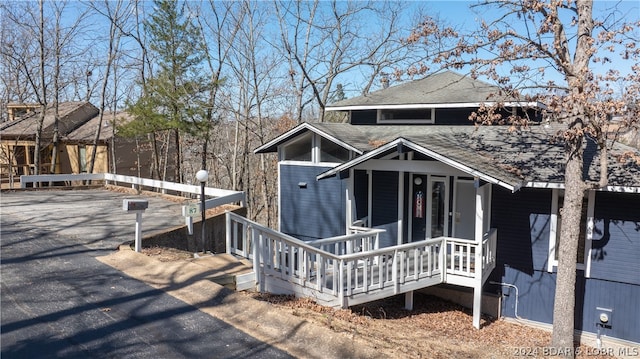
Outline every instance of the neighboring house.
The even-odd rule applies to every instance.
[[[483,292],[500,294],[502,316],[550,324],[552,319],[557,263],[555,251],[562,220],[564,148],[550,138],[560,129],[541,120],[542,105],[490,98],[498,88],[451,72],[446,72],[333,104],[325,110],[348,112],[349,123],[303,123],[255,150],[259,153],[277,152],[279,160],[279,231],[306,241],[346,234],[354,223],[387,230],[381,236],[381,245],[388,246],[439,237],[452,237],[480,242],[493,228],[497,233],[497,261],[488,281],[481,284]],[[621,156],[625,152],[640,156],[640,150],[616,144],[610,151],[609,187],[589,192],[585,200],[576,289],[576,329],[634,342],[640,341],[640,165]],[[514,130],[508,126],[473,126],[468,117],[482,105],[498,100],[520,114],[528,114],[535,122],[527,128]],[[595,182],[599,179],[598,154],[593,141],[588,141],[584,175]],[[607,313],[610,319],[606,324],[599,321],[600,313]]]
[[[71,174],[84,173],[88,171],[94,147],[94,140],[99,120],[99,110],[88,102],[65,102],[59,104],[59,114],[58,129],[60,138],[58,155],[55,168],[51,169],[54,127],[54,108],[51,104],[46,111],[42,129],[40,174]],[[40,116],[39,107],[32,105],[8,104],[9,121],[0,124],[0,154],[1,176],[3,185],[17,183],[20,175],[34,174],[35,170],[34,152],[37,123]],[[104,113],[101,132],[97,145],[96,159],[93,172],[97,173],[114,172],[120,174],[140,176],[140,167],[148,171],[151,155],[151,151],[146,141],[136,144],[135,140],[117,136],[113,130],[113,122],[119,124],[129,120],[127,113],[119,113],[114,116],[110,113]]]

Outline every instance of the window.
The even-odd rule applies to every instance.
[[[313,133],[308,133],[291,143],[285,145],[284,150],[284,155],[282,159],[292,161],[312,161],[312,143]]]
[[[591,191],[585,197],[583,201],[580,221],[581,223],[579,238],[578,249],[576,259],[577,268],[588,271],[589,263],[589,255],[591,247],[591,240],[593,224],[593,211],[595,196],[595,192]],[[549,250],[549,260],[548,271],[552,272],[554,267],[558,266],[558,253],[557,249],[561,240],[560,236],[562,224],[562,216],[561,214],[564,202],[564,191],[560,190],[554,190],[552,198],[551,230]],[[588,272],[584,274],[588,277]]]
[[[349,160],[349,151],[331,141],[321,137],[320,144],[320,162],[337,162],[341,163],[345,162]]]
[[[87,171],[87,156],[86,147],[84,146],[79,146],[78,148],[79,152],[78,156],[79,164],[79,172],[82,173],[86,173]]]
[[[396,109],[390,110],[384,109],[379,111],[378,123],[410,124],[431,124],[435,123],[435,108],[422,108],[420,109]]]
[[[292,161],[318,163],[343,163],[349,160],[350,156],[350,151],[339,145],[314,133],[308,132],[300,137],[284,145],[282,149],[282,160],[287,161]]]

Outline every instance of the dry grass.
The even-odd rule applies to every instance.
[[[334,309],[319,305],[309,298],[243,292],[244,295],[273,304],[273,310],[278,310],[302,317],[308,321],[367,342],[382,353],[394,358],[534,358],[557,357],[549,354],[550,332],[514,323],[487,317],[482,318],[480,331],[472,327],[472,315],[470,310],[453,303],[431,296],[415,293],[414,310],[410,311],[404,309],[404,296],[398,296],[356,306],[349,309]],[[187,260],[192,257],[192,253],[164,247],[143,248],[143,254],[155,257],[161,261],[172,261]],[[597,351],[589,347],[581,346],[575,350],[584,353],[576,358],[611,358],[610,356],[594,355]]]
[[[349,309],[334,309],[321,306],[309,299],[254,293],[248,293],[254,298],[272,303],[276,308],[304,318],[314,323],[328,327],[335,331],[358,337],[370,343],[381,352],[393,357],[430,358],[473,358],[552,357],[549,346],[550,340],[550,332],[514,323],[483,317],[480,331],[472,327],[472,316],[470,310],[435,297],[416,293],[413,312],[404,309],[404,296],[399,296],[356,306]],[[578,358],[607,358],[607,356],[596,356],[592,348],[582,346],[575,350],[589,355],[577,355]]]

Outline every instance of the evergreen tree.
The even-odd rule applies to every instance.
[[[163,131],[170,131],[170,146],[175,152],[175,157],[166,152],[167,156],[175,159],[173,181],[182,182],[181,149],[181,133],[185,132],[196,133],[198,123],[203,117],[202,98],[206,95],[206,91],[211,88],[206,79],[200,75],[200,68],[204,55],[200,42],[201,36],[198,30],[184,14],[184,4],[169,0],[155,0],[154,5],[154,12],[144,24],[144,28],[149,40],[148,52],[154,66],[151,77],[142,80],[143,94],[135,103],[130,105],[128,110],[136,119],[124,128],[125,133],[136,134]]]

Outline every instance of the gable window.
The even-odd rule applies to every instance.
[[[282,161],[288,161],[318,163],[342,163],[350,160],[350,151],[347,149],[329,140],[311,132],[309,132],[289,142],[282,147]]]
[[[419,108],[417,109],[385,109],[379,110],[378,123],[399,124],[431,124],[435,123],[435,108]]]
[[[284,151],[283,159],[291,161],[312,161],[313,137],[313,133],[307,133],[300,138],[284,146]]]
[[[336,162],[341,163],[345,162],[349,160],[349,151],[342,147],[327,139],[320,137],[320,162]]]
[[[576,259],[576,265],[577,269],[585,270],[585,276],[588,277],[589,265],[589,256],[591,245],[595,196],[595,192],[589,191],[583,200],[580,223],[581,223],[579,236],[578,249]],[[558,251],[560,240],[560,236],[562,225],[562,216],[561,214],[564,203],[564,190],[554,190],[552,197],[552,209],[550,229],[549,260],[548,271],[552,272],[554,267],[558,266]]]

